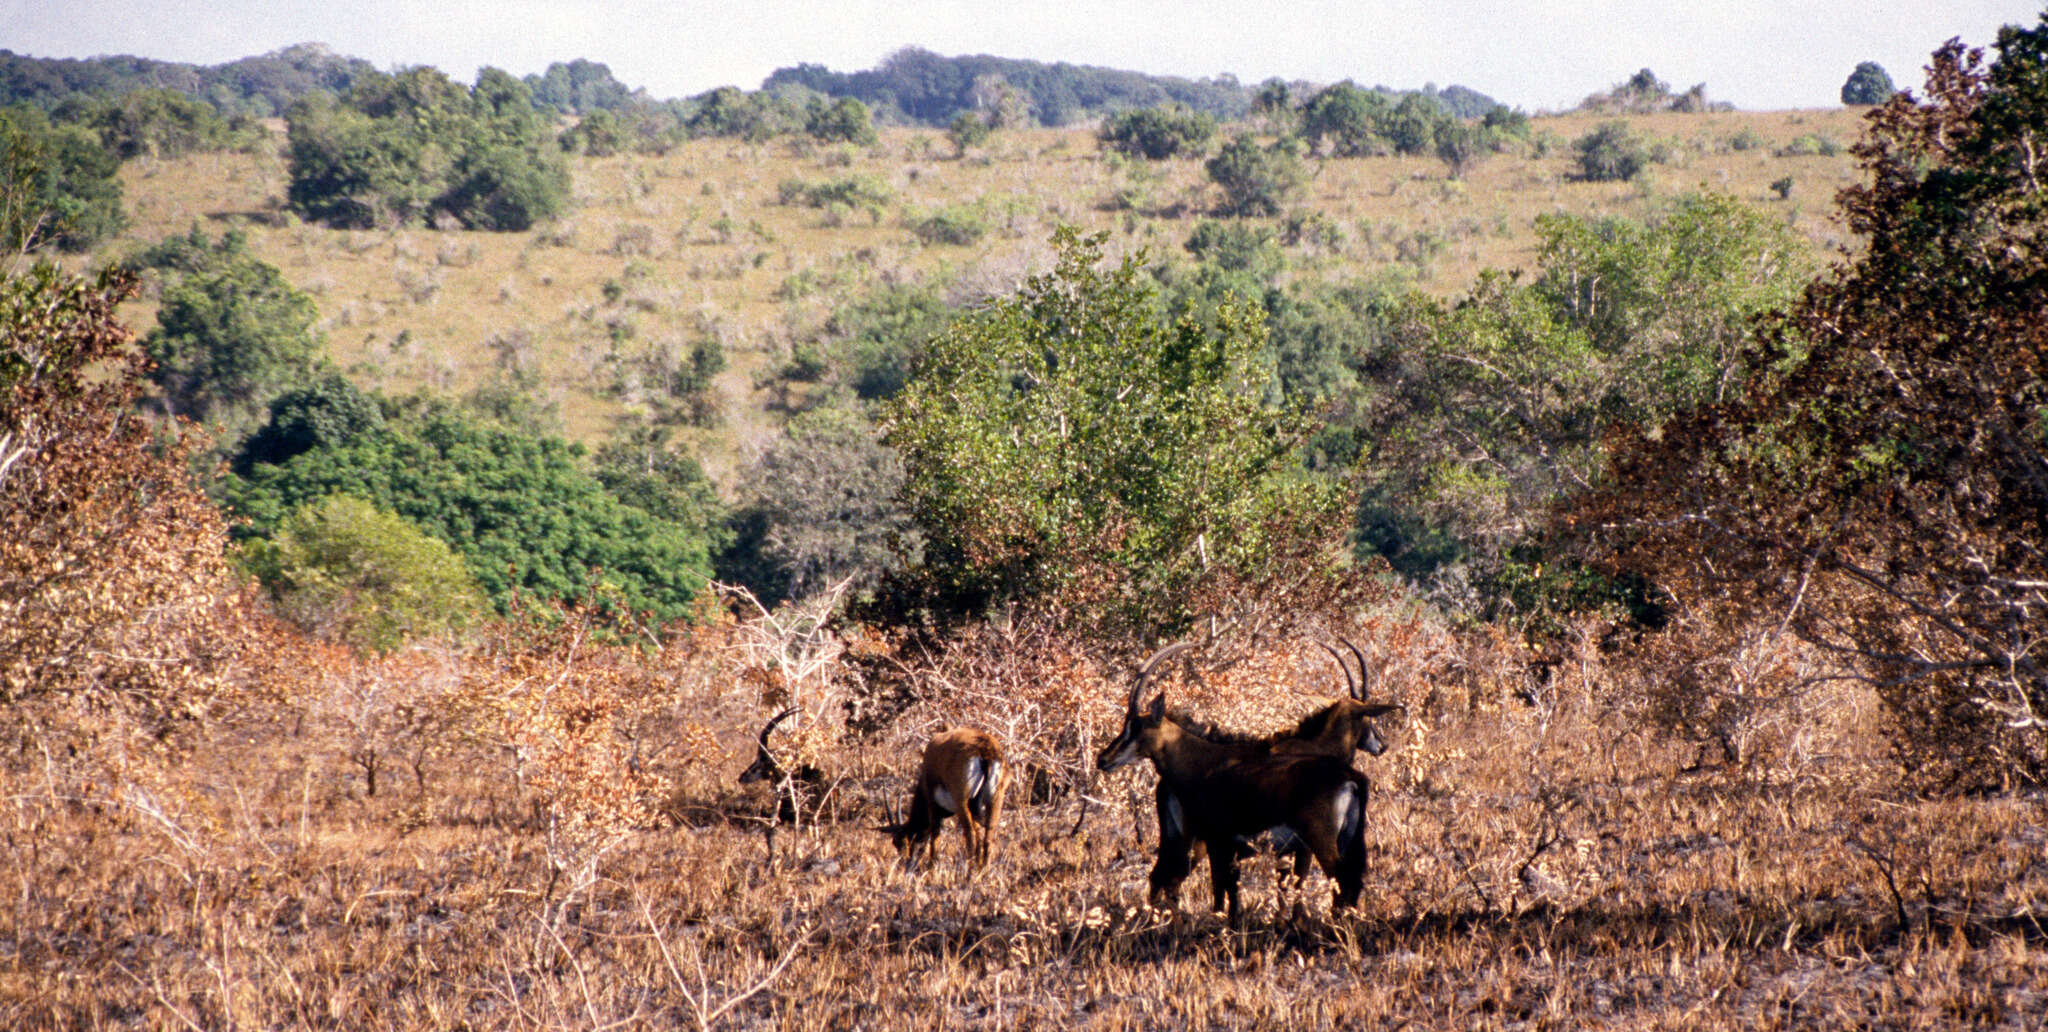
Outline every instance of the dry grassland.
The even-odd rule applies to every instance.
[[[991,866],[970,874],[950,828],[933,871],[904,873],[873,826],[904,796],[923,736],[968,710],[1004,739],[1017,768],[1056,762],[1077,771],[1114,729],[1124,671],[1083,664],[1065,676],[1072,698],[1029,687],[1047,668],[999,664],[964,692],[923,695],[883,731],[848,735],[838,717],[859,680],[843,657],[811,666],[797,697],[826,718],[786,744],[824,768],[828,791],[796,828],[765,835],[774,801],[733,785],[772,701],[726,648],[577,660],[626,664],[659,690],[642,719],[601,736],[658,789],[664,816],[578,834],[512,754],[458,737],[378,738],[373,710],[433,701],[449,659],[417,654],[383,670],[335,668],[293,703],[216,725],[181,764],[111,785],[67,757],[9,750],[0,784],[0,1024],[8,1028],[658,1028],[1505,1029],[2040,1028],[2048,998],[2048,799],[1915,800],[1894,790],[1870,703],[1849,692],[1807,699],[1759,724],[1751,768],[1698,767],[1696,750],[1640,731],[1637,677],[1603,666],[1592,648],[1538,681],[1510,647],[1455,640],[1445,630],[1381,614],[1354,629],[1380,672],[1377,691],[1411,707],[1382,757],[1358,759],[1374,783],[1367,890],[1357,913],[1330,916],[1327,880],[1312,874],[1296,916],[1265,860],[1248,868],[1248,918],[1235,930],[1210,913],[1198,871],[1175,915],[1144,906],[1152,827],[1150,771],[1094,780],[1084,822],[1076,795],[1041,798],[1016,777]],[[1245,730],[1276,728],[1334,688],[1322,657],[1269,650],[1171,691]],[[378,794],[365,793],[365,743],[390,750]]]
[[[515,371],[558,411],[571,439],[596,441],[637,410],[627,368],[635,355],[716,335],[732,363],[720,384],[725,423],[691,440],[720,484],[776,430],[780,399],[767,380],[843,301],[886,283],[941,282],[961,302],[1005,290],[1048,263],[1050,227],[1063,222],[1112,233],[1112,249],[1176,256],[1193,225],[1219,198],[1198,160],[1126,163],[1100,151],[1089,129],[1006,131],[959,159],[941,133],[897,129],[872,148],[699,139],[665,155],[575,159],[573,211],[557,222],[520,235],[427,230],[335,231],[297,223],[282,211],[288,172],[279,152],[129,162],[122,175],[133,225],[108,254],[190,228],[240,225],[258,254],[315,297],[334,360],[368,386],[461,390]],[[1446,296],[1463,289],[1481,269],[1529,265],[1536,216],[1553,212],[1650,216],[1673,195],[1719,190],[1779,212],[1823,250],[1847,239],[1831,218],[1833,195],[1855,172],[1846,150],[1831,156],[1778,156],[1793,140],[1810,135],[1846,148],[1861,130],[1854,111],[1635,116],[1628,120],[1669,158],[1631,184],[1575,182],[1570,144],[1602,119],[1577,114],[1534,119],[1546,155],[1495,155],[1456,183],[1436,159],[1392,157],[1311,162],[1311,177],[1289,215],[1321,216],[1323,230],[1291,248],[1291,277],[1389,276]],[[783,181],[823,182],[857,176],[885,183],[893,197],[875,208],[836,211],[780,202]],[[991,230],[975,245],[924,244],[909,226],[928,212],[974,206]],[[1791,197],[1780,200],[1769,184],[1791,176]],[[144,302],[130,320],[145,328],[151,317]]]

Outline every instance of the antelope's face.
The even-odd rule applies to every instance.
[[[780,780],[783,770],[766,748],[759,748],[755,760],[738,776],[738,782],[743,785],[772,780]]]
[[[1363,733],[1357,746],[1371,756],[1379,756],[1384,752],[1386,747],[1374,724],[1367,718],[1363,722],[1362,729]]]
[[[1164,716],[1164,697],[1159,695],[1143,712],[1133,707],[1127,714],[1121,733],[1099,752],[1096,763],[1099,770],[1106,772],[1115,770],[1150,755],[1154,748]]]
[[[1403,708],[1397,704],[1355,704],[1355,709],[1352,716],[1358,730],[1356,748],[1376,757],[1385,751],[1386,745],[1376,726],[1374,719]]]

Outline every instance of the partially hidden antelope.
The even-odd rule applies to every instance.
[[[802,761],[793,768],[787,766],[777,758],[769,742],[770,736],[781,723],[797,712],[797,707],[791,706],[772,717],[757,735],[757,754],[753,761],[739,776],[738,781],[742,786],[765,781],[771,783],[778,801],[776,812],[769,828],[771,846],[776,828],[783,824],[796,824],[804,806],[819,793],[825,780],[823,772],[818,767]]]
[[[1001,744],[987,732],[968,727],[944,731],[929,740],[923,755],[905,819],[879,828],[889,834],[907,866],[916,867],[921,854],[927,862],[935,855],[943,822],[949,817],[958,817],[965,845],[964,857],[975,869],[987,864],[1001,808],[1005,760]]]
[[[1368,701],[1370,674],[1363,652],[1347,638],[1339,638],[1359,664],[1359,676],[1355,680],[1342,657],[1328,645],[1318,643],[1336,662],[1346,681],[1346,695],[1303,717],[1295,726],[1278,734],[1256,737],[1229,735],[1205,728],[1195,730],[1217,747],[1241,759],[1267,754],[1333,757],[1348,764],[1358,749],[1376,757],[1386,750],[1374,720],[1403,707],[1398,704],[1378,704]],[[1184,808],[1169,782],[1162,778],[1155,791],[1159,836],[1158,858],[1149,877],[1154,905],[1176,902],[1181,885],[1207,850],[1203,842],[1189,833],[1183,816]],[[1306,878],[1311,857],[1303,842],[1282,832],[1274,846],[1292,858],[1296,880]],[[1226,903],[1219,896],[1213,903],[1220,910]]]
[[[1167,710],[1163,690],[1141,709],[1141,693],[1160,663],[1190,646],[1181,642],[1156,651],[1141,668],[1129,692],[1123,729],[1096,757],[1099,770],[1110,771],[1144,758],[1153,762],[1184,843],[1200,842],[1209,856],[1213,896],[1235,924],[1240,916],[1237,867],[1239,845],[1269,830],[1282,829],[1300,841],[1324,872],[1338,883],[1334,904],[1339,910],[1354,906],[1362,889],[1366,860],[1363,830],[1370,783],[1343,758],[1313,753],[1282,753],[1253,740],[1220,740],[1205,728]],[[1153,903],[1171,902],[1186,871],[1189,849],[1179,845],[1178,871],[1163,839],[1161,858],[1152,875]]]

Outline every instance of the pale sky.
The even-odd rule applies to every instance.
[[[320,42],[384,68],[426,64],[467,82],[483,64],[525,75],[579,57],[607,63],[620,80],[660,98],[688,96],[722,84],[754,89],[774,68],[812,61],[843,72],[871,68],[900,46],[917,45],[944,55],[989,54],[1196,77],[1230,73],[1249,84],[1269,77],[1407,88],[1461,84],[1530,111],[1564,109],[1647,66],[1676,90],[1705,82],[1709,96],[1749,110],[1836,106],[1841,84],[1859,61],[1879,61],[1899,86],[1920,87],[1929,52],[1951,37],[1988,47],[2002,23],[2036,24],[2042,8],[2022,0],[1697,0],[1529,0],[1519,3],[1476,0],[832,0],[494,0],[485,3],[444,0],[0,0],[0,48],[44,58],[123,54],[211,65],[303,42]]]

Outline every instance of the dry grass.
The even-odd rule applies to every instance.
[[[892,129],[871,149],[701,139],[661,157],[576,158],[573,212],[558,222],[521,235],[435,231],[334,231],[298,224],[282,211],[288,173],[278,152],[129,162],[122,175],[134,225],[108,252],[201,226],[241,225],[258,254],[316,297],[333,357],[366,384],[465,390],[517,365],[558,408],[571,438],[597,440],[640,403],[614,390],[619,362],[647,348],[717,333],[733,363],[719,384],[728,423],[691,441],[721,484],[778,419],[775,396],[759,384],[841,301],[883,283],[941,279],[964,297],[1004,290],[1046,262],[1049,229],[1061,221],[1113,233],[1113,249],[1177,254],[1194,221],[1217,200],[1199,161],[1179,160],[1135,170],[1102,154],[1088,129],[1006,131],[960,160],[938,133]],[[1774,152],[1803,134],[1849,144],[1861,128],[1852,111],[1650,115],[1629,120],[1670,157],[1634,184],[1574,182],[1569,144],[1600,119],[1576,114],[1535,119],[1536,136],[1552,143],[1546,156],[1495,155],[1457,183],[1435,159],[1389,157],[1320,162],[1293,212],[1322,216],[1326,233],[1295,248],[1293,276],[1342,278],[1390,271],[1433,293],[1454,294],[1484,268],[1528,265],[1535,216],[1552,212],[1647,216],[1672,195],[1714,189],[1778,210],[1820,248],[1846,239],[1830,217],[1833,192],[1853,178],[1849,156],[1777,157]],[[821,182],[855,175],[886,183],[893,198],[873,211],[836,211],[780,202],[784,180]],[[909,225],[921,212],[978,205],[991,232],[971,247],[921,243]],[[1768,184],[1788,174],[1796,183],[1790,200],[1778,200]],[[129,314],[134,325],[149,325],[146,304]],[[608,281],[624,288],[618,303],[604,297]]]
[[[668,818],[631,826],[582,887],[559,878],[532,783],[521,790],[509,755],[479,739],[437,738],[421,769],[366,795],[359,764],[362,671],[325,678],[294,703],[215,726],[184,763],[150,779],[92,780],[74,762],[10,748],[1,776],[0,1022],[7,1027],[730,1028],[1436,1028],[2036,1028],[2048,1006],[2048,803],[2042,797],[1921,801],[1896,793],[1861,699],[1810,699],[1786,720],[1776,761],[1740,770],[1694,769],[1694,749],[1641,732],[1634,702],[1590,646],[1538,682],[1511,646],[1380,613],[1357,627],[1388,692],[1412,707],[1385,757],[1359,760],[1375,783],[1366,899],[1356,916],[1329,917],[1325,881],[1312,876],[1307,917],[1290,918],[1265,861],[1252,864],[1242,929],[1203,912],[1207,886],[1188,885],[1179,916],[1143,906],[1151,830],[1149,771],[1098,781],[1077,835],[1075,796],[1035,801],[1016,783],[991,867],[969,876],[952,831],[933,872],[906,876],[873,826],[906,789],[921,740],[944,707],[918,700],[884,731],[836,740],[822,758],[831,784],[815,815],[767,843],[768,799],[732,785],[770,706],[845,689],[854,673],[836,660],[787,678],[748,675],[759,648],[694,646],[644,658],[586,650],[575,662],[622,670],[653,695],[611,738],[666,795]],[[1253,653],[1176,693],[1229,723],[1275,727],[1330,689],[1333,670],[1288,652]],[[1096,678],[1071,719],[1110,734],[1120,686],[1089,668],[1072,676]],[[982,723],[1041,707],[1047,696],[996,677]],[[460,679],[460,656],[403,659],[425,693]],[[1011,754],[1050,749],[1060,719],[1010,722]]]

